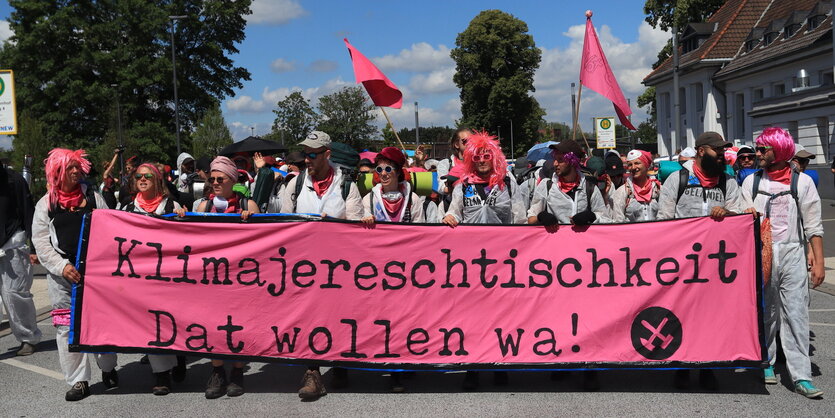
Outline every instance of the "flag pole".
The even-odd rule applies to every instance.
[[[394,134],[397,140],[400,145],[401,149],[405,151],[405,147],[402,142],[388,115],[382,106],[377,107],[381,110],[385,117],[387,121],[389,126]]]
[[[576,140],[576,134],[579,127],[579,121],[580,107],[583,85],[580,81],[579,85],[574,122],[573,134],[572,135],[572,140]],[[585,143],[588,150],[592,150],[584,134],[581,130],[581,135]]]

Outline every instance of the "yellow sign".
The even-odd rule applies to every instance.
[[[614,149],[616,146],[614,117],[604,117],[602,118],[595,118],[596,148],[599,149]]]
[[[18,133],[17,123],[16,106],[14,88],[14,80],[12,70],[0,70],[0,135],[14,135]]]

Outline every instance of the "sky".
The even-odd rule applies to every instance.
[[[347,37],[354,47],[372,60],[403,92],[403,108],[387,110],[396,129],[414,128],[414,103],[418,102],[420,126],[453,126],[460,115],[459,91],[453,82],[454,64],[449,55],[457,36],[481,10],[500,9],[527,23],[529,32],[542,52],[542,59],[534,81],[534,96],[546,112],[544,119],[549,122],[569,122],[571,118],[571,82],[578,83],[586,10],[590,9],[605,54],[626,97],[632,100],[634,125],[648,118],[646,111],[636,106],[636,99],[645,89],[641,81],[650,71],[658,52],[670,36],[644,22],[643,0],[531,1],[493,1],[447,0],[443,1],[365,0],[320,1],[300,0],[254,0],[246,29],[246,39],[238,45],[240,53],[233,56],[235,63],[251,71],[251,79],[222,103],[223,114],[236,141],[254,133],[260,136],[269,132],[275,116],[272,112],[276,103],[294,91],[299,91],[315,105],[318,98],[355,83],[350,58],[342,38]],[[591,117],[615,116],[611,103],[597,93],[583,89],[579,123],[586,130],[591,131]],[[7,19],[11,10],[4,0],[0,5],[0,42],[10,36]],[[376,124],[382,128],[386,121],[379,112]]]

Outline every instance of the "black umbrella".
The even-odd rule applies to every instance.
[[[268,155],[277,153],[286,152],[287,148],[280,144],[273,141],[263,139],[253,136],[251,136],[227,146],[220,150],[219,155],[227,156],[231,156],[237,153],[252,153],[259,152],[263,154]]]

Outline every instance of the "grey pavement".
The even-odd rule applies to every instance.
[[[777,386],[763,386],[758,370],[718,370],[719,389],[714,392],[700,391],[693,372],[693,390],[681,391],[672,388],[672,373],[668,371],[613,370],[600,372],[600,392],[583,392],[580,373],[575,372],[561,381],[551,381],[547,372],[510,372],[510,385],[501,387],[493,386],[491,372],[481,372],[481,388],[476,392],[461,392],[463,373],[420,372],[406,381],[407,394],[388,394],[388,379],[382,372],[351,370],[351,387],[332,392],[316,402],[301,402],[296,393],[305,368],[271,363],[250,363],[245,378],[246,394],[238,398],[204,399],[203,392],[211,368],[207,360],[191,358],[186,381],[173,386],[171,395],[160,397],[151,395],[152,378],[150,366],[139,364],[139,355],[119,355],[120,387],[106,391],[96,367],[91,382],[92,397],[76,403],[65,402],[62,397],[69,386],[63,381],[54,340],[55,331],[48,316],[49,304],[43,270],[37,268],[33,289],[44,338],[34,356],[14,357],[18,344],[5,325],[0,325],[0,390],[0,416],[239,416],[506,416],[740,416],[835,416],[835,287],[835,208],[835,200],[825,200],[823,206],[825,256],[827,263],[827,279],[820,291],[812,291],[811,321],[813,373],[816,385],[825,391],[823,400],[808,400],[793,392],[783,364],[778,363],[777,371],[781,381]],[[329,369],[323,368],[327,384],[330,378]]]

